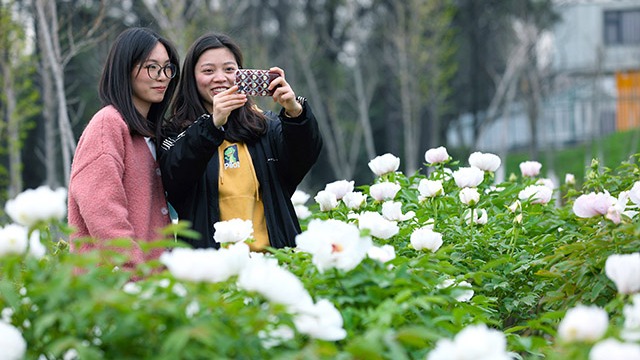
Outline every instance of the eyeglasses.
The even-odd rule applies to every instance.
[[[177,68],[175,64],[170,63],[164,66],[161,66],[157,64],[150,64],[142,67],[146,68],[149,78],[153,80],[158,80],[160,77],[162,71],[169,80],[175,77],[177,70]]]

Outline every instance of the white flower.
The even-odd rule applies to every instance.
[[[218,250],[210,248],[206,249],[175,248],[162,254],[159,259],[167,268],[172,275],[177,279],[181,280],[198,282],[202,281],[215,283],[225,281],[232,276],[237,275],[240,271],[249,261],[249,247],[246,243],[240,242],[232,245],[228,248],[222,248]]]
[[[592,342],[596,341],[602,337],[606,331],[608,326],[608,316],[605,310],[596,306],[590,306],[579,305],[566,311],[565,317],[561,321],[558,328],[558,335],[562,340],[567,342],[584,341]]]
[[[258,332],[258,337],[259,337],[264,348],[269,349],[280,345],[286,341],[293,339],[295,335],[294,331],[288,326],[284,325],[281,325],[276,328],[271,330],[262,330]]]
[[[63,354],[63,360],[76,360],[80,359],[77,349],[72,348],[68,350]]]
[[[187,318],[194,318],[192,317],[199,313],[200,309],[200,305],[199,304],[196,300],[192,300],[186,307],[185,310],[185,314]]]
[[[455,171],[454,171],[452,175],[457,186],[461,188],[468,187],[475,187],[479,185],[484,179],[484,172],[476,167],[462,167]]]
[[[429,164],[436,164],[444,162],[448,160],[449,160],[449,155],[446,148],[442,146],[439,147],[430,149],[425,152],[425,161]]]
[[[402,213],[402,203],[393,201],[385,201],[382,206],[382,214],[385,219],[392,221],[405,221],[411,219],[416,216],[414,211],[409,211],[405,214]]]
[[[340,313],[331,302],[325,299],[321,299],[316,304],[295,316],[293,320],[297,330],[301,333],[308,335],[315,339],[330,341],[336,341],[346,338],[346,332],[343,328],[343,320]]]
[[[27,344],[20,331],[10,324],[0,321],[0,346],[2,359],[11,360],[19,360],[23,359],[26,351]]]
[[[39,259],[43,257],[46,251],[45,247],[40,241],[40,236],[39,231],[36,230],[32,232],[31,236],[27,239],[29,231],[27,228],[17,224],[9,224],[0,229],[0,257],[5,255],[12,254],[18,255],[23,254],[29,249],[29,254]]]
[[[354,181],[340,180],[331,183],[327,183],[324,190],[335,194],[337,200],[342,199],[344,195],[354,190]]]
[[[371,197],[378,201],[390,200],[394,199],[396,195],[401,188],[399,184],[388,182],[376,183],[378,184],[371,185],[369,190]]]
[[[349,271],[354,268],[363,260],[372,244],[371,237],[361,237],[359,229],[355,225],[332,219],[326,220],[313,219],[309,224],[307,230],[296,236],[296,240],[297,248],[308,253],[312,254],[312,263],[317,267],[320,272],[324,272],[326,269],[337,268],[345,271]]]
[[[414,249],[419,250],[427,249],[433,252],[437,251],[443,243],[442,234],[438,232],[432,230],[432,226],[427,226],[414,230],[410,237],[410,243]]]
[[[631,254],[613,254],[608,257],[605,263],[605,272],[608,278],[614,282],[619,293],[626,294],[632,294],[640,291],[640,253],[635,253]]]
[[[610,338],[599,342],[591,348],[589,355],[589,360],[635,360],[640,359],[640,345],[629,343],[622,343],[615,339]]]
[[[293,205],[304,205],[309,200],[310,196],[309,194],[301,190],[296,190],[292,196],[291,199]]]
[[[335,193],[324,190],[320,190],[314,198],[314,199],[319,205],[321,211],[329,211],[334,209],[338,206],[338,201]]]
[[[516,212],[517,210],[521,210],[522,208],[521,202],[518,200],[517,200],[509,206],[508,205],[508,209],[512,212]]]
[[[524,161],[519,164],[519,167],[523,176],[528,177],[534,177],[538,175],[542,166],[542,164],[536,161]]]
[[[618,224],[621,222],[621,218],[622,214],[627,214],[625,212],[629,197],[629,191],[621,191],[615,203],[610,206],[607,210],[606,218],[612,221],[613,223]]]
[[[400,163],[400,159],[392,154],[386,153],[371,160],[368,165],[371,170],[376,176],[380,176],[397,171],[399,167]]]
[[[265,257],[256,257],[249,260],[239,273],[237,281],[238,287],[245,290],[258,292],[267,299],[272,302],[287,306],[288,310],[295,312],[312,306],[313,300],[307,291],[299,278],[289,271],[279,266],[277,262]]]
[[[629,191],[629,197],[632,202],[637,205],[640,205],[640,181],[636,181],[633,185],[631,189]]]
[[[567,173],[566,175],[565,173],[565,184],[568,185],[575,185],[575,175],[571,173]]]
[[[427,356],[427,360],[507,360],[512,358],[508,353],[506,347],[507,343],[506,338],[502,332],[488,328],[485,324],[469,325],[458,333],[453,340],[445,339],[438,340],[435,347]]]
[[[10,217],[17,223],[24,226],[30,227],[41,221],[60,220],[66,216],[66,208],[67,196],[66,189],[60,188],[54,191],[47,186],[41,186],[36,189],[29,189],[19,194],[12,200],[8,200],[5,206],[5,210]]]
[[[466,281],[460,281],[457,285],[453,279],[447,279],[437,286],[438,290],[439,289],[454,287],[452,292],[458,302],[467,302],[473,297],[474,293],[471,284]]]
[[[312,214],[308,207],[306,205],[302,205],[298,204],[299,205],[294,205],[294,210],[298,219],[305,219],[311,216]]]
[[[521,200],[525,201],[529,200],[533,204],[547,204],[551,199],[553,190],[547,186],[543,185],[529,185],[524,189],[519,192],[518,197]]]
[[[215,232],[213,238],[218,243],[233,243],[242,242],[252,237],[253,233],[253,224],[251,220],[236,219],[216,222],[214,225]]]
[[[552,179],[548,178],[541,178],[537,180],[535,184],[538,185],[542,185],[547,187],[552,190],[554,190],[556,187]]]
[[[623,310],[624,318],[624,323],[623,328],[620,335],[624,340],[629,341],[633,341],[635,342],[640,341],[640,294],[635,294],[632,298],[632,303],[624,306]]]
[[[486,210],[484,209],[468,209],[464,212],[463,216],[466,223],[469,224],[475,223],[476,224],[483,225],[487,223],[488,221],[488,215]],[[473,213],[473,220],[471,217],[472,211]]]
[[[141,288],[137,283],[133,282],[128,282],[124,284],[123,288],[123,292],[124,292],[131,295],[139,294],[141,292]]]
[[[501,164],[501,160],[499,156],[490,153],[474,152],[468,157],[469,165],[480,169],[484,171],[495,172],[499,168]]]
[[[368,229],[371,235],[378,238],[383,239],[388,239],[395,235],[399,232],[399,228],[396,222],[385,219],[382,215],[376,212],[367,211],[363,213],[358,216],[358,226],[360,230]]]
[[[459,198],[462,203],[466,205],[472,206],[478,203],[480,198],[480,194],[476,188],[471,188],[465,187],[460,190],[459,194]]]
[[[588,218],[600,215],[606,215],[610,206],[617,204],[617,199],[612,196],[607,192],[601,193],[592,193],[580,195],[574,202],[573,207],[573,211],[576,216],[583,218]]]
[[[395,248],[391,245],[386,244],[381,247],[373,246],[368,250],[367,255],[370,258],[384,263],[393,259],[396,257]]]
[[[418,189],[419,193],[420,193],[419,197],[419,201],[423,201],[427,198],[438,196],[444,194],[443,184],[441,180],[433,180],[423,179],[419,182]]]
[[[345,195],[342,199],[343,202],[347,207],[348,208],[353,210],[358,209],[365,203],[367,196],[368,195],[361,193],[363,192],[352,192],[345,194]]]

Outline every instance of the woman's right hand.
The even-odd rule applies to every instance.
[[[241,107],[247,102],[247,94],[242,94],[237,92],[238,88],[237,84],[224,91],[214,95],[212,99],[213,108],[213,112],[212,114],[214,126],[219,128],[227,123],[228,117],[232,111]]]

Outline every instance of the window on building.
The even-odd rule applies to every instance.
[[[634,9],[608,10],[604,12],[604,41],[606,45],[640,45],[640,8],[636,8]]]

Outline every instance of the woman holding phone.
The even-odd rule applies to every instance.
[[[111,47],[103,69],[99,86],[99,96],[103,106],[92,118],[82,133],[75,152],[71,172],[68,195],[68,221],[75,231],[71,237],[71,250],[77,252],[87,251],[101,246],[100,241],[119,238],[131,240],[131,247],[123,250],[128,256],[127,269],[145,261],[159,256],[163,249],[158,249],[146,254],[137,242],[159,240],[161,235],[158,230],[169,224],[168,209],[159,169],[155,159],[157,141],[164,115],[177,84],[179,71],[179,59],[175,47],[166,39],[146,28],[130,28],[120,34]],[[78,238],[90,238],[95,241],[76,243]]]
[[[249,245],[253,251],[260,251],[269,246],[278,248],[295,246],[295,237],[301,230],[290,198],[299,184],[317,160],[323,144],[316,120],[306,99],[296,95],[286,78],[283,69],[275,67],[268,70],[279,75],[268,84],[272,99],[282,107],[278,114],[259,109],[248,95],[240,92],[235,82],[236,70],[243,68],[243,57],[239,46],[226,34],[207,33],[196,40],[189,49],[183,65],[184,72],[172,105],[172,117],[165,127],[165,138],[158,152],[164,185],[170,202],[182,220],[187,220],[202,237],[197,240],[184,240],[197,248],[220,247],[214,239],[214,223],[238,218],[252,221],[255,241]]]

